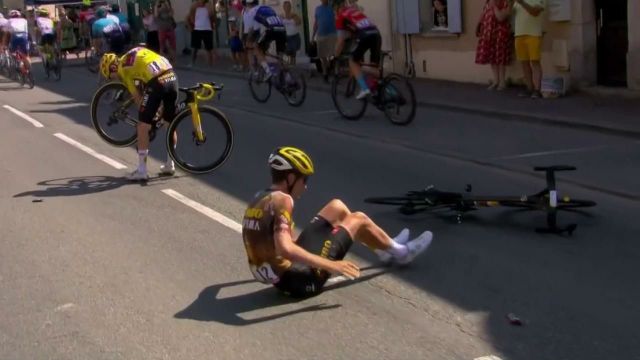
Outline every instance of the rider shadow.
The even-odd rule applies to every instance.
[[[151,178],[148,182],[133,182],[123,177],[103,176],[90,176],[86,177],[65,178],[42,181],[36,185],[47,187],[44,189],[34,190],[21,193],[14,195],[14,198],[30,196],[37,197],[48,197],[75,196],[92,194],[116,189],[128,185],[133,185],[148,186],[168,178],[164,177]]]
[[[184,309],[173,315],[177,319],[188,319],[200,321],[213,321],[228,325],[239,326],[246,326],[278,319],[302,313],[330,310],[342,307],[338,304],[329,305],[324,303],[311,305],[296,309],[277,313],[270,311],[270,315],[247,319],[241,314],[262,310],[279,306],[297,304],[309,299],[299,299],[286,296],[272,286],[253,292],[219,299],[219,293],[224,289],[258,282],[254,280],[244,280],[240,281],[219,284],[210,286],[201,291],[197,299]],[[351,281],[343,281],[325,286],[324,292],[335,290],[347,286],[366,281],[388,272],[385,268]],[[377,268],[373,266],[360,269],[363,270]]]

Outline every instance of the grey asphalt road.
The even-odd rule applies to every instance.
[[[44,125],[39,128],[1,107],[0,177],[0,359],[471,359],[492,354],[504,359],[637,359],[640,346],[637,274],[639,269],[637,164],[640,159],[640,145],[636,140],[577,130],[516,123],[469,114],[419,109],[415,122],[407,127],[395,127],[373,110],[359,123],[340,120],[327,93],[311,91],[303,108],[289,108],[278,93],[265,105],[255,103],[243,81],[180,71],[181,85],[214,80],[226,83],[222,99],[217,103],[233,123],[236,139],[233,155],[223,167],[205,176],[154,177],[145,187],[122,180],[124,173],[53,136],[60,133],[132,169],[137,157],[131,148],[114,148],[101,141],[90,126],[88,104],[96,84],[95,78],[82,68],[65,68],[62,82],[47,82],[37,67],[37,86],[34,90],[18,89],[15,84],[0,78],[1,104],[16,108]],[[252,280],[239,234],[165,194],[169,188],[238,222],[251,194],[269,184],[265,163],[269,151],[279,144],[299,145],[312,153],[318,171],[307,194],[296,203],[296,222],[302,226],[328,200],[339,197],[354,209],[363,210],[392,234],[407,226],[416,234],[429,228],[436,236],[430,251],[406,269],[382,267],[363,246],[355,246],[351,258],[365,268],[362,280],[339,283],[317,298],[294,302]],[[458,225],[450,217],[424,214],[407,217],[385,207],[366,204],[361,200],[371,195],[395,195],[431,184],[446,190],[461,190],[470,182],[478,194],[520,194],[541,191],[545,180],[530,167],[558,163],[575,164],[579,171],[560,174],[560,191],[599,202],[597,207],[583,213],[562,214],[561,222],[579,224],[573,237],[536,234],[532,229],[544,223],[544,214],[493,209],[470,214]],[[161,140],[153,143],[151,169],[155,171],[165,156]],[[512,312],[524,319],[524,327],[511,326],[504,317]]]

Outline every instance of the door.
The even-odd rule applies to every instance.
[[[598,65],[598,83],[602,85],[611,86],[627,86],[627,65],[628,39],[627,0],[596,0],[597,31]]]

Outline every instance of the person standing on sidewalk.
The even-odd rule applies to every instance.
[[[545,9],[545,0],[516,0],[513,9],[515,17],[515,44],[517,60],[521,62],[523,70],[525,83],[527,87],[528,92],[520,95],[534,98],[541,98],[540,90],[542,77],[541,54],[543,18],[542,14]]]
[[[329,58],[334,54],[337,36],[337,32],[335,24],[335,14],[333,8],[329,5],[328,0],[321,0],[321,4],[316,7],[315,12],[315,20],[312,39],[315,39],[317,47],[317,55],[321,62],[323,74],[325,82],[328,82]]]
[[[187,23],[191,32],[191,45],[193,50],[192,59],[190,66],[194,66],[198,52],[202,47],[203,42],[208,55],[208,60],[209,66],[212,66],[215,58],[213,50],[213,30],[215,26],[215,15],[214,6],[207,0],[198,0],[192,5],[187,19]]]
[[[166,55],[171,62],[175,64],[176,56],[176,40],[174,12],[170,2],[166,0],[159,1],[154,10],[155,20],[157,25],[158,31],[159,52],[163,55]]]
[[[509,0],[486,0],[482,14],[476,29],[476,35],[478,39],[475,64],[490,64],[493,74],[493,81],[488,90],[498,89],[503,91],[506,87],[506,66],[510,63],[512,47],[511,26],[508,20],[511,7]]]
[[[292,12],[292,6],[291,1],[287,0],[283,2],[283,9],[284,13],[280,16],[285,26],[287,38],[286,53],[289,58],[289,65],[296,65],[296,55],[301,47],[301,40],[299,27],[302,22],[301,18],[297,14]]]

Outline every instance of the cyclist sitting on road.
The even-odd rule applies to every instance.
[[[19,52],[23,54],[26,60],[27,67],[31,67],[31,62],[29,54],[29,48],[28,21],[23,16],[19,10],[11,10],[9,13],[9,17],[8,30],[11,34],[10,47],[10,52]]]
[[[374,23],[361,11],[356,6],[352,6],[346,2],[349,0],[336,0],[334,4],[337,6],[336,25],[339,34],[336,46],[335,57],[339,57],[344,48],[345,42],[348,37],[352,38],[354,44],[349,61],[349,65],[351,74],[357,81],[361,89],[356,98],[363,99],[372,93],[368,86],[361,68],[361,64],[364,59],[364,55],[369,49],[370,53],[370,62],[378,66],[381,58],[381,47],[382,45],[380,32]]]
[[[49,16],[49,11],[43,8],[38,10],[38,16],[36,19],[36,33],[38,38],[40,38],[40,43],[39,45],[43,47],[50,46],[54,51],[56,43],[56,39],[53,20]]]
[[[260,63],[266,72],[265,81],[273,75],[269,66],[266,60],[266,52],[274,40],[276,44],[276,51],[279,56],[286,51],[286,30],[283,21],[277,14],[274,9],[266,5],[258,5],[258,0],[246,0],[249,10],[246,10],[243,16],[244,28],[244,33],[248,35],[248,47],[254,48],[254,53]]]
[[[173,120],[176,110],[176,102],[178,95],[178,80],[171,64],[166,58],[144,47],[135,47],[121,57],[113,53],[107,53],[101,58],[100,67],[101,75],[108,79],[115,75],[126,87],[139,107],[139,121],[137,127],[137,140],[139,163],[138,168],[126,177],[130,180],[148,180],[148,175],[146,163],[149,151],[149,134],[154,118],[162,104],[162,119],[168,122]],[[161,168],[161,174],[173,175],[175,171],[174,163],[168,155],[167,161]],[[144,93],[139,92],[136,82],[141,82],[144,88]]]
[[[103,49],[103,42],[104,40],[109,47],[108,52],[112,52],[121,55],[124,53],[125,43],[125,37],[116,17],[107,17],[107,11],[103,8],[101,8],[96,11],[96,16],[97,20],[92,24],[92,37],[94,40],[94,47],[100,54],[100,49]]]
[[[409,232],[406,228],[396,238],[392,239],[364,213],[350,211],[341,200],[332,200],[314,217],[298,238],[294,240],[292,216],[295,198],[299,198],[306,190],[309,177],[314,174],[314,166],[309,156],[301,150],[293,147],[279,147],[269,157],[268,163],[271,169],[272,183],[270,188],[258,193],[245,212],[242,228],[242,234],[250,268],[256,280],[266,284],[271,284],[280,290],[294,297],[307,297],[319,294],[331,274],[342,274],[350,278],[356,278],[361,274],[358,266],[351,262],[343,260],[355,240],[377,251],[382,260],[392,259],[399,264],[408,264],[418,255],[426,250],[432,241],[432,233],[427,231],[407,243]]]

